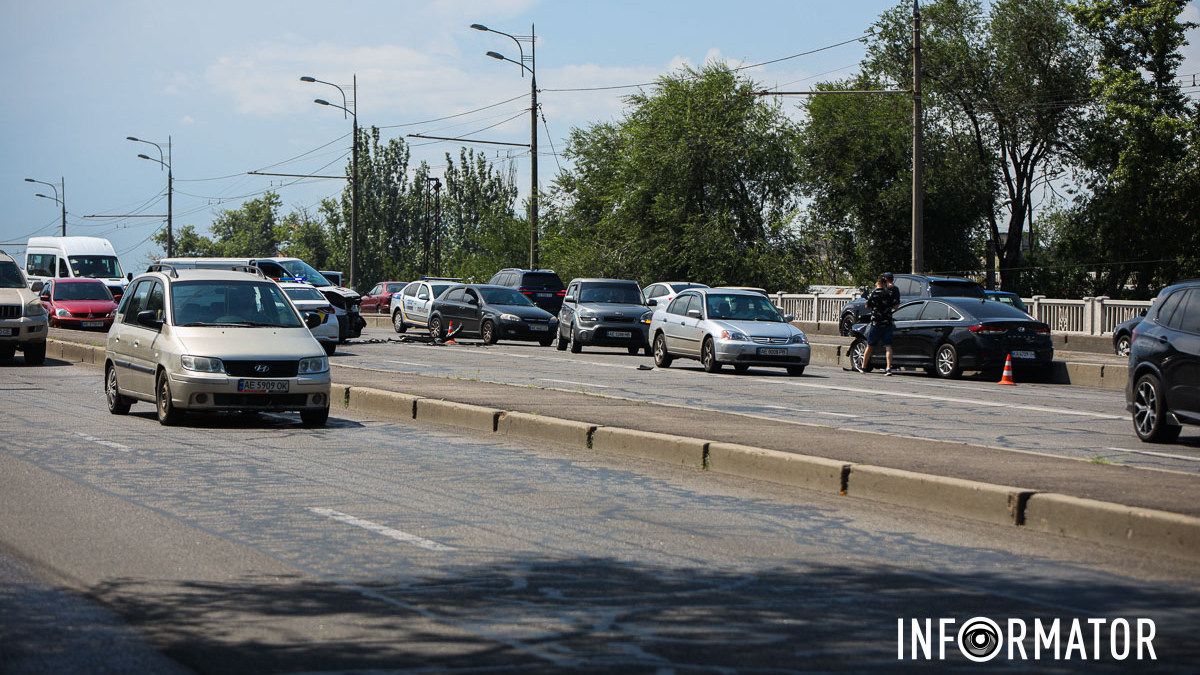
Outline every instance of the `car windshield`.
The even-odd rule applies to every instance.
[[[930,283],[930,295],[933,297],[962,297],[985,298],[985,293],[981,286],[975,282],[967,281],[936,281]]]
[[[526,272],[521,280],[521,286],[526,287],[544,289],[560,290],[564,288],[562,281],[555,273],[547,272]]]
[[[582,287],[578,301],[584,303],[632,304],[637,305],[644,304],[641,291],[636,285],[625,283],[597,284],[586,284]]]
[[[172,285],[172,307],[175,326],[214,326],[295,328],[303,326],[279,287],[271,282],[210,280],[179,282]]]
[[[116,257],[103,255],[93,255],[89,256],[71,256],[67,258],[76,277],[97,278],[118,278],[124,276],[120,264]]]
[[[758,321],[783,322],[783,319],[767,297],[755,294],[708,294],[706,304],[709,319],[741,321]]]
[[[496,305],[525,306],[532,306],[532,303],[522,294],[514,290],[507,288],[481,288],[480,292],[487,304]]]
[[[54,283],[54,299],[61,301],[90,300],[103,300],[112,301],[112,295],[103,283],[94,282],[86,283]]]
[[[326,301],[325,296],[319,291],[314,288],[307,287],[305,288],[288,288],[284,290],[288,297],[297,301]]]
[[[976,302],[962,302],[957,304],[978,319],[1017,319],[1030,321],[1029,315],[1008,304],[991,300]]]
[[[0,288],[25,288],[24,278],[18,266],[14,263],[9,261],[0,262]]]
[[[300,260],[284,260],[277,263],[285,269],[292,278],[318,287],[333,286],[330,282],[315,269],[306,263]]]

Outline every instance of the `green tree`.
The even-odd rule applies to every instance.
[[[282,202],[278,194],[269,191],[261,197],[244,202],[239,208],[222,211],[209,229],[216,247],[216,255],[223,257],[264,257],[278,255],[279,239],[277,229]]]
[[[199,234],[194,225],[186,225],[174,232],[174,255],[180,257],[210,257],[218,255],[218,245],[209,238]],[[167,242],[167,233],[165,227],[154,234],[153,242],[165,252]],[[154,261],[164,256],[161,253],[150,255]]]

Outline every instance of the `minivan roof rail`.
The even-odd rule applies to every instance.
[[[231,267],[232,271],[251,273],[265,278],[265,274],[257,265],[236,265]]]
[[[168,274],[173,278],[178,278],[178,271],[173,265],[157,263],[150,265],[147,270],[147,272],[159,272]]]

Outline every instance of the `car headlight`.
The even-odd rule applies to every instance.
[[[30,302],[25,305],[24,312],[26,317],[36,317],[43,316],[47,314],[46,310],[39,299]]]
[[[805,334],[801,332],[791,336],[790,342],[794,344],[807,344],[807,339]]]
[[[70,317],[71,313],[64,308],[60,308],[54,311],[57,317]]]
[[[582,311],[577,314],[577,316],[580,322],[585,324],[597,322],[597,315],[591,312],[584,312]]]
[[[521,321],[521,317],[514,314],[508,313],[502,313],[499,318],[503,321],[517,322]]]
[[[744,333],[737,331],[722,330],[721,337],[723,340],[738,341],[749,341],[749,337]]]
[[[328,359],[323,355],[318,357],[312,357],[301,359],[299,363],[299,374],[313,374],[326,372],[329,370]]]
[[[651,322],[653,315],[653,311],[646,311],[641,317],[640,321],[644,324],[649,325]]]
[[[184,369],[198,372],[219,373],[223,373],[224,369],[222,361],[217,358],[188,355],[181,355],[180,359],[181,365]]]

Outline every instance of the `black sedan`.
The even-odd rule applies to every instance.
[[[920,368],[943,378],[958,378],[964,370],[981,371],[1002,369],[1008,354],[1012,355],[1014,364],[1048,365],[1053,360],[1053,349],[1049,326],[1010,306],[992,300],[945,297],[911,302],[901,305],[894,314],[893,367]],[[849,352],[852,364],[866,370],[885,365],[883,348],[873,350],[870,364],[861,363],[867,345],[865,338],[866,324],[855,324],[850,331],[854,339]]]
[[[521,293],[509,287],[479,284],[451,286],[433,302],[428,323],[430,334],[439,339],[453,331],[453,336],[479,338],[486,344],[494,344],[500,340],[535,341],[544,346],[550,346],[557,332],[557,318],[536,306]]]

